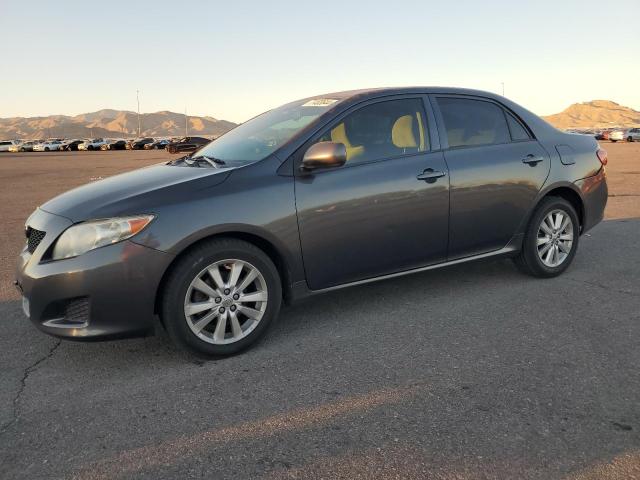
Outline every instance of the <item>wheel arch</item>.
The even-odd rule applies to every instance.
[[[569,202],[575,208],[580,224],[581,231],[585,222],[585,213],[584,202],[580,194],[575,189],[568,186],[558,186],[549,190],[545,194],[540,200],[550,196],[554,196],[562,198]]]
[[[573,183],[567,182],[562,182],[551,185],[541,191],[538,196],[522,227],[523,232],[541,201],[550,196],[554,196],[562,198],[569,202],[575,208],[580,224],[580,230],[582,231],[585,221],[585,213],[584,200],[580,191]]]
[[[260,249],[269,257],[276,267],[280,276],[284,302],[288,302],[291,297],[292,275],[290,263],[281,249],[276,246],[275,242],[269,240],[266,236],[255,232],[251,232],[244,230],[229,230],[208,234],[200,237],[183,246],[165,270],[157,287],[154,302],[154,313],[159,314],[162,297],[162,292],[173,268],[184,255],[204,242],[220,238],[228,238],[246,241]]]

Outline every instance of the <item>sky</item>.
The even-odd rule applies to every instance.
[[[640,110],[640,0],[619,0],[615,2],[556,0],[416,1],[282,0],[248,1],[68,1],[0,0],[0,13],[3,19],[0,31],[0,117],[64,114],[73,115],[105,108],[136,110],[136,90],[140,91],[140,112],[168,110],[241,122],[265,110],[296,99],[328,92],[368,87],[426,85],[467,87],[503,93],[539,115],[557,113],[572,103],[604,98]]]

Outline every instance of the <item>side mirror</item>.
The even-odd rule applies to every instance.
[[[345,164],[347,158],[347,154],[345,145],[341,143],[329,142],[320,142],[311,146],[305,153],[303,158],[301,167],[305,170],[311,170],[321,168],[339,167]]]

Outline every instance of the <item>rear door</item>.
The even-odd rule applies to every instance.
[[[295,185],[299,231],[307,280],[311,289],[315,290],[445,261],[447,249],[449,203],[448,172],[442,151],[434,147],[429,132],[433,130],[432,113],[427,118],[422,97],[405,97],[397,99],[377,101],[358,107],[335,121],[301,150],[298,161],[309,146],[318,141],[331,141],[346,144],[348,161],[341,167],[304,173],[297,171]]]
[[[450,219],[449,260],[495,251],[505,247],[519,230],[548,175],[550,168],[549,156],[522,121],[498,103],[481,97],[446,95],[434,95],[434,101],[439,130],[443,134],[444,153],[450,172]]]

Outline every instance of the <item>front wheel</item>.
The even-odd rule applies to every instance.
[[[523,272],[536,277],[553,277],[559,275],[566,270],[573,260],[578,246],[580,225],[575,209],[567,200],[559,197],[547,197],[541,201],[533,214],[526,231],[521,251],[515,259],[515,263]]]
[[[627,136],[627,142],[633,142],[633,137],[629,136],[628,138]]]
[[[178,261],[171,271],[162,293],[162,319],[169,336],[176,344],[194,353],[208,357],[231,355],[237,353],[253,344],[263,336],[272,320],[278,315],[281,303],[282,291],[278,270],[268,256],[253,244],[239,240],[222,238],[207,241],[197,246]]]

